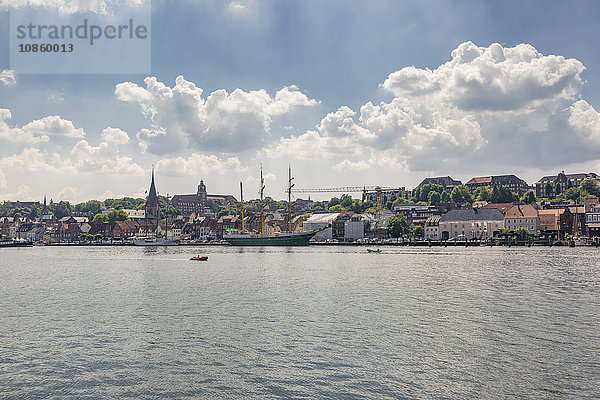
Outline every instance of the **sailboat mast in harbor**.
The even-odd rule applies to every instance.
[[[289,166],[288,183],[288,187],[287,191],[288,195],[288,232],[292,232],[292,222],[291,205],[291,201],[292,189],[294,185],[292,182],[294,178],[292,177],[291,172],[291,166]]]
[[[260,195],[260,213],[261,237],[264,237],[264,206],[263,202],[264,190],[265,186],[263,177],[262,164],[261,165],[261,177],[260,182],[261,180]]]

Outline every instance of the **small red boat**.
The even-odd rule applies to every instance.
[[[190,260],[201,261],[206,261],[208,260],[208,256],[196,256],[198,257],[194,257],[190,258]]]

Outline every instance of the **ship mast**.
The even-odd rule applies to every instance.
[[[291,199],[292,189],[294,185],[292,182],[294,178],[292,177],[291,172],[291,166],[289,166],[288,183],[288,187],[287,191],[288,195],[288,226],[289,224],[288,231],[292,233],[292,222],[291,203]]]
[[[262,163],[261,165],[261,177],[260,198],[260,215],[261,221],[260,219],[261,231],[261,237],[264,237],[264,209],[263,198],[265,185],[264,184],[263,174],[262,167]]]
[[[241,215],[241,231],[243,234],[244,230],[244,207],[243,192],[243,188],[241,180],[240,182],[240,197]]]

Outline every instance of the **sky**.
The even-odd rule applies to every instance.
[[[600,53],[596,50],[600,30],[599,1],[466,1],[192,0],[163,1],[73,0],[0,0],[0,200],[40,201],[46,193],[49,199],[75,202],[126,196],[143,197],[155,165],[157,191],[166,195],[194,193],[202,178],[209,193],[239,195],[239,181],[244,182],[246,199],[257,197],[261,164],[266,178],[266,194],[280,200],[284,198],[290,164],[297,189],[374,185],[412,189],[426,176],[451,176],[464,182],[475,176],[515,174],[532,184],[545,175],[600,171]],[[34,10],[74,16],[93,13],[110,17],[129,7],[151,7],[151,56],[147,73],[33,74],[11,68],[10,15],[19,11]],[[312,199],[327,199],[335,194],[314,194]]]

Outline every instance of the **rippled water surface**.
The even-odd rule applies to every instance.
[[[462,399],[495,398],[576,399],[600,397],[600,250],[593,248],[382,248],[382,254],[367,254],[363,247],[252,248],[182,247],[167,248],[105,247],[0,249],[0,398],[9,398],[327,398],[387,398]],[[209,262],[188,261],[196,254],[209,255]]]

